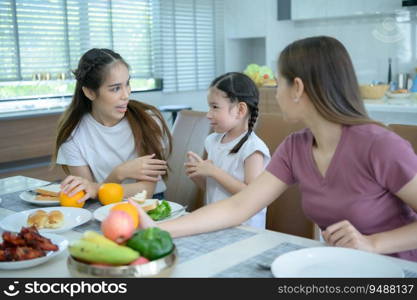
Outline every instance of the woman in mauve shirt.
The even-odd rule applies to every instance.
[[[340,42],[331,37],[313,37],[297,41],[289,45],[282,51],[278,63],[279,76],[276,97],[283,114],[288,121],[302,121],[307,128],[291,135],[279,145],[265,172],[241,192],[227,199],[202,208],[184,217],[160,224],[161,228],[169,231],[174,237],[216,230],[240,224],[258,211],[267,206],[286,190],[289,185],[298,183],[302,194],[302,203],[305,214],[323,230],[322,234],[327,243],[333,246],[348,247],[383,254],[388,254],[417,262],[417,157],[409,143],[387,129],[381,124],[369,118],[360,95],[356,76],[348,53]]]

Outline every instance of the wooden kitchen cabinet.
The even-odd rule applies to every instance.
[[[279,106],[275,97],[276,91],[276,87],[260,87],[259,90],[260,95],[258,107],[259,111],[259,113],[281,113]]]
[[[18,175],[22,175],[26,176],[50,181],[63,179],[65,175],[61,168],[50,169],[50,162],[55,140],[55,132],[60,113],[55,114],[47,114],[17,117],[18,118],[0,118],[0,178]]]

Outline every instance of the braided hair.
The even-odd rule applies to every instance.
[[[230,152],[230,154],[237,153],[245,142],[246,142],[252,132],[258,116],[258,112],[259,92],[257,87],[250,77],[242,73],[236,72],[229,72],[214,79],[210,85],[210,87],[215,87],[225,93],[232,103],[238,102],[242,102],[246,103],[249,112],[248,125],[248,131],[235,146]]]

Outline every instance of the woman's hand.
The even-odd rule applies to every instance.
[[[134,201],[129,198],[128,201],[128,202],[136,207],[139,215],[139,228],[144,229],[151,227],[157,227],[157,226],[156,222],[152,220],[150,216],[142,209],[142,207]]]
[[[156,155],[155,154],[151,154],[134,159],[126,162],[118,166],[118,172],[120,181],[129,178],[135,179],[139,181],[147,181],[156,182],[160,180],[159,176],[165,175],[167,171],[167,165],[166,161],[152,158]]]
[[[325,240],[329,245],[333,246],[351,248],[371,252],[375,252],[375,244],[372,236],[368,236],[361,234],[349,221],[345,220],[329,226],[322,233]]]
[[[85,201],[90,198],[96,198],[99,188],[99,184],[90,181],[84,178],[78,176],[74,176],[70,175],[65,178],[61,183],[61,192],[65,193],[70,197],[74,196],[77,193],[83,190],[85,191],[85,196],[77,201],[80,203]]]

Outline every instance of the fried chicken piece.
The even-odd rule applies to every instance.
[[[52,243],[51,240],[44,237],[40,235],[36,227],[32,226],[33,227],[23,227],[19,234],[14,234],[10,232],[3,232],[2,236],[3,238],[3,243],[0,243],[0,261],[16,261],[32,259],[47,255],[46,254],[46,251],[55,251],[59,250],[58,246]]]
[[[14,234],[10,232],[6,231],[7,232],[3,232],[2,237],[4,242],[3,243],[3,247],[7,248],[12,247],[24,246],[26,245],[26,241],[18,235]]]
[[[5,250],[5,254],[6,260],[11,261],[16,261],[27,260],[37,258],[45,255],[44,251],[37,249],[36,249],[29,247],[17,247],[13,248],[8,248]]]
[[[27,227],[23,227],[19,235],[25,240],[27,245],[36,249],[38,249],[48,251],[55,251],[59,250],[58,246],[52,243],[51,240],[40,235],[37,230],[36,227],[33,226],[28,228]]]

